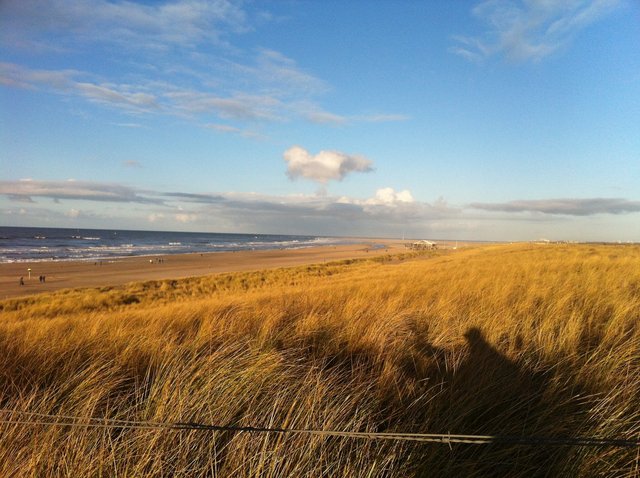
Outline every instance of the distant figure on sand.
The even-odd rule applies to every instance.
[[[19,281],[19,285],[22,286],[24,286],[24,281],[23,277],[20,277]]]

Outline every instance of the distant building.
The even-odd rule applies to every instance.
[[[416,241],[410,244],[409,248],[416,250],[430,250],[435,249],[437,248],[437,244],[433,242],[426,240],[419,240],[421,241]]]

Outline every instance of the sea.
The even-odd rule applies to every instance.
[[[315,246],[349,244],[358,240],[336,237],[262,234],[207,233],[147,231],[46,228],[8,227],[0,227],[0,263],[50,261],[89,260],[105,260],[135,256],[151,256],[173,254],[253,250],[284,249],[295,249]]]

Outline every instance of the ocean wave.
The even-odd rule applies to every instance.
[[[183,236],[170,233],[166,235],[157,232],[123,231],[96,231],[96,235],[83,231],[66,231],[62,234],[49,234],[37,231],[25,231],[24,235],[9,238],[10,242],[1,242],[4,247],[0,247],[0,259],[1,263],[81,260],[86,261],[105,260],[129,257],[166,255],[171,254],[278,249],[297,249],[322,245],[344,244],[355,242],[349,239],[328,237],[306,236],[225,234],[195,235],[188,233]],[[7,235],[4,229],[3,237]]]

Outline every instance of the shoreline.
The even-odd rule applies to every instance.
[[[192,255],[201,255],[246,252],[262,252],[278,250],[294,251],[302,249],[326,247],[360,245],[356,243],[351,243],[347,244],[338,244],[316,245],[294,247],[250,249],[209,250],[200,252],[186,252],[166,253],[162,254],[158,253],[149,253],[117,256],[103,256],[76,258],[58,258],[13,260],[15,261],[0,262],[0,266],[12,264],[18,265],[25,264],[34,264],[49,263],[54,264],[71,262],[84,263],[94,262],[113,263],[136,258],[159,258]],[[371,250],[376,249],[372,246]]]
[[[151,280],[176,279],[230,272],[238,272],[304,265],[346,259],[372,256],[388,253],[404,252],[407,241],[395,239],[372,239],[352,244],[303,247],[294,249],[276,249],[154,255],[111,258],[104,260],[40,261],[0,263],[0,300],[55,291],[60,289],[101,287],[122,285],[127,283]],[[43,284],[39,279],[42,274],[46,279]],[[25,285],[18,284],[21,276]],[[31,279],[27,276],[31,268]]]

